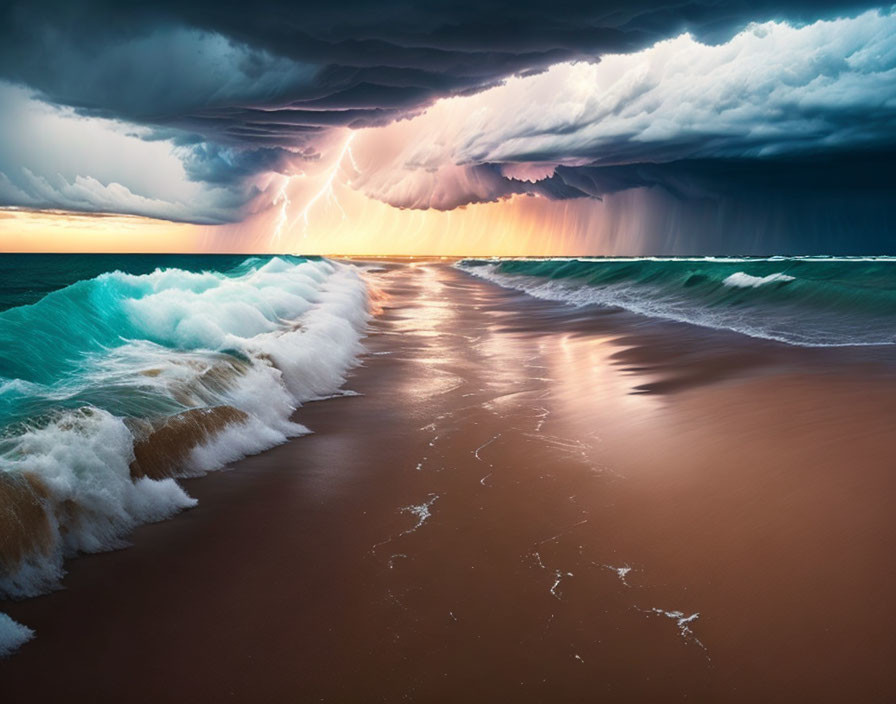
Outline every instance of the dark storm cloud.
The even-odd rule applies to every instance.
[[[746,159],[721,159],[687,160],[665,164],[637,164],[603,167],[557,167],[553,177],[537,183],[533,191],[552,198],[587,197],[601,197],[634,188],[660,188],[680,200],[716,199],[735,197],[744,192],[763,193],[815,194],[820,197],[858,193],[885,195],[891,193],[896,186],[896,174],[891,167],[896,157],[896,151],[870,151],[840,155],[821,155],[798,158],[779,158],[762,161]]]
[[[438,97],[480,89],[512,73],[543,68],[558,61],[596,57],[603,53],[632,51],[687,29],[707,39],[720,40],[749,22],[783,16],[797,21],[849,11],[868,2],[745,1],[528,3],[524,2],[319,2],[315,4],[266,0],[250,3],[194,2],[105,2],[101,0],[13,2],[0,11],[0,77],[36,88],[49,100],[98,114],[146,123],[185,126],[213,139],[272,143],[290,146],[308,135],[302,128],[334,124],[361,125],[375,123],[420,108]],[[254,109],[272,109],[291,114],[276,122],[255,119]]]
[[[241,149],[233,149],[209,142],[204,142],[188,148],[182,155],[181,160],[187,174],[191,179],[212,184],[227,185],[242,182],[245,178],[261,172],[272,171],[282,172],[287,170],[298,159],[294,152],[279,148]]]
[[[666,163],[640,163],[611,166],[557,166],[550,177],[533,182],[503,177],[500,165],[480,165],[466,169],[465,176],[483,185],[487,196],[478,198],[470,196],[456,200],[430,203],[427,207],[450,209],[475,202],[494,201],[512,195],[536,195],[555,200],[578,198],[600,199],[623,191],[635,189],[659,189],[681,202],[696,201],[720,201],[736,199],[748,193],[755,198],[785,194],[789,197],[840,198],[858,194],[887,200],[896,189],[896,172],[891,167],[896,161],[896,150],[885,150],[809,156],[796,158],[683,160]],[[394,203],[401,207],[417,207],[412,202]]]
[[[271,0],[243,3],[173,1],[47,0],[0,4],[0,82],[26,86],[48,104],[74,108],[78,114],[141,125],[140,140],[166,140],[173,144],[188,178],[215,191],[196,222],[239,220],[260,191],[252,176],[267,172],[294,173],[303,161],[316,160],[332,129],[380,126],[420,113],[440,97],[475,95],[512,75],[536,75],[561,61],[597,61],[604,54],[638,51],[687,30],[702,42],[724,43],[750,22],[786,20],[793,24],[857,13],[870,5],[866,0],[717,0],[573,2],[407,1],[302,3]],[[661,185],[680,194],[702,188],[705,180],[675,170],[649,167],[651,163],[699,159],[762,156],[766,147],[805,143],[804,127],[816,130],[811,149],[825,149],[827,124],[812,119],[813,108],[828,116],[823,107],[802,106],[804,120],[795,126],[779,121],[787,135],[713,133],[707,128],[649,137],[657,128],[643,125],[614,139],[588,141],[595,124],[584,105],[578,117],[541,126],[509,112],[481,135],[456,143],[448,160],[459,169],[421,166],[422,186],[397,173],[408,165],[400,164],[379,183],[362,184],[369,195],[403,207],[450,207],[531,192],[551,198],[595,197],[617,188]],[[70,194],[77,175],[33,171],[33,165],[0,159],[0,203],[35,203],[96,210],[119,201],[109,195],[110,179],[91,182],[90,197]],[[507,177],[505,168],[526,161],[562,164],[552,177],[532,183]],[[841,129],[850,120],[869,126],[869,103],[846,95],[839,116]],[[130,209],[165,217],[168,200],[154,197],[152,210],[144,208],[137,187],[125,195]],[[191,195],[178,200],[169,217],[188,220]],[[535,111],[551,111],[554,97],[546,93],[528,101]],[[869,132],[868,141],[893,134],[888,120]],[[841,66],[818,65],[819,76],[843,71]],[[703,117],[712,117],[719,104],[709,100]],[[650,85],[641,98],[653,101]],[[862,139],[849,136],[846,149]],[[2,138],[16,140],[13,128]]]

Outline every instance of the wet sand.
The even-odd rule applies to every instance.
[[[896,381],[881,351],[808,350],[592,309],[572,309],[504,290],[435,262],[386,263],[373,276],[387,296],[366,343],[370,353],[346,385],[362,395],[308,404],[296,417],[316,433],[238,463],[230,470],[183,483],[200,505],[170,521],[139,529],[129,549],[72,560],[63,591],[0,608],[37,631],[37,638],[0,665],[0,700],[25,702],[76,701],[471,701],[556,702],[607,701],[892,701],[896,694],[896,551],[892,499],[896,485]]]

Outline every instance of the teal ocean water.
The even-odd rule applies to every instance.
[[[102,274],[116,271],[133,275],[147,275],[158,269],[178,269],[190,272],[214,271],[225,272],[231,271],[248,260],[245,255],[118,254],[2,254],[0,258],[0,311],[13,307],[35,303],[50,292],[78,282],[92,279]]]
[[[802,346],[890,345],[896,343],[896,257],[812,257],[706,258],[502,259],[466,259],[457,264],[464,271],[543,299],[561,301],[571,305],[621,308],[645,316],[689,323]]]
[[[267,256],[0,255],[0,528],[36,519],[21,507],[39,503],[46,517],[17,534],[19,543],[0,553],[0,597],[33,595],[55,586],[66,555],[115,547],[136,524],[162,519],[194,503],[172,477],[203,473],[308,431],[291,418],[301,403],[339,393],[348,369],[356,362],[369,315],[367,286],[356,267],[319,258]]]

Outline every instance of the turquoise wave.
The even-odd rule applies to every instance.
[[[212,271],[227,272],[246,262],[247,255],[192,254],[38,254],[0,254],[0,311],[13,307],[35,303],[50,292],[78,282],[88,280],[109,272],[118,272],[135,275],[147,275],[158,269],[179,269],[191,272]]]
[[[31,303],[0,310],[0,424],[34,417],[51,408],[67,408],[93,404],[119,415],[145,415],[172,410],[171,396],[135,382],[139,379],[98,379],[98,371],[120,351],[141,344],[147,350],[154,346],[181,351],[220,350],[237,345],[237,340],[273,330],[304,312],[315,297],[314,281],[324,277],[311,268],[297,269],[309,259],[302,257],[226,257],[180,257],[177,268],[150,267],[154,257],[129,257],[101,255],[79,263],[76,257],[47,262],[56,282],[117,261],[136,274],[117,269],[61,287]],[[25,293],[7,280],[2,290],[18,289],[16,296],[32,294],[37,286]],[[273,286],[280,286],[278,300],[268,295]],[[208,267],[220,264],[230,265],[222,272]],[[28,277],[28,271],[17,270],[20,277]]]
[[[807,346],[886,345],[896,343],[896,259],[888,257],[774,257],[766,258],[653,258],[464,260],[457,265],[468,272],[539,297],[573,304],[618,307],[644,315],[740,332],[747,335]]]
[[[20,530],[0,546],[0,597],[33,595],[53,587],[61,576],[64,556],[116,547],[122,536],[139,523],[162,519],[195,503],[173,477],[209,471],[307,432],[292,416],[301,403],[338,394],[348,369],[356,363],[369,316],[367,286],[356,267],[327,260],[301,257],[51,257],[31,259],[30,278],[19,257],[0,258],[0,268],[13,273],[0,283],[0,301],[17,304],[0,311],[0,510]],[[116,270],[97,273],[114,262]]]

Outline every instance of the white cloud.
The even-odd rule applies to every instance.
[[[125,213],[169,219],[211,223],[233,219],[237,209],[244,202],[230,190],[190,180],[178,155],[179,149],[166,140],[145,140],[149,133],[145,129],[110,120],[80,117],[69,109],[55,108],[33,98],[28,90],[0,81],[0,205]]]
[[[604,56],[599,63],[563,63],[535,76],[515,77],[481,94],[442,100],[417,118],[366,131],[355,142],[355,154],[365,165],[353,186],[388,203],[412,207],[443,207],[500,197],[508,185],[476,168],[480,164],[500,164],[503,175],[531,180],[540,173],[549,175],[555,165],[659,163],[698,158],[756,158],[893,144],[896,126],[896,14],[871,11],[857,17],[823,21],[800,27],[774,22],[752,25],[723,45],[704,45],[686,34],[633,54]]]

